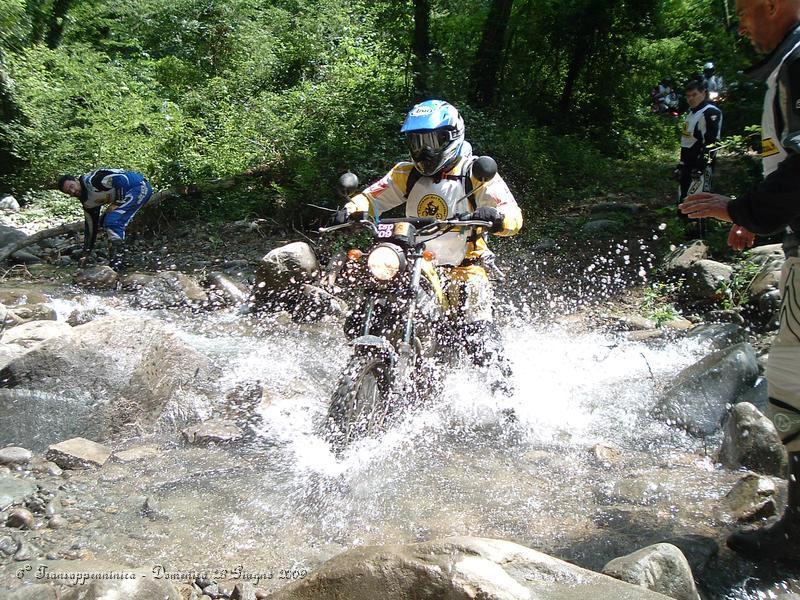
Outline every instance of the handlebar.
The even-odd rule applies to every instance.
[[[457,228],[478,227],[491,228],[493,224],[489,221],[477,220],[462,220],[458,219],[440,220],[428,217],[408,217],[404,218],[388,218],[380,221],[380,224],[410,223],[416,227],[421,234],[428,230],[433,231],[448,228],[452,229]],[[328,227],[319,228],[318,233],[323,234],[358,225],[367,225],[373,232],[377,234],[377,223],[369,217],[363,217],[341,224]]]

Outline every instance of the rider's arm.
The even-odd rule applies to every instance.
[[[83,250],[87,252],[92,250],[95,244],[98,227],[101,208],[99,205],[92,208],[88,208],[84,207],[84,216],[85,220],[84,227],[84,239]]]
[[[516,235],[522,227],[523,219],[521,211],[516,201],[504,180],[497,174],[492,180],[476,193],[476,199],[477,207],[494,207],[503,215],[503,229],[494,234],[505,237]],[[476,189],[480,183],[473,179],[473,184]]]
[[[356,212],[368,212],[373,216],[379,216],[384,212],[402,204],[406,202],[405,191],[410,171],[414,167],[409,163],[399,163],[381,179],[368,187],[363,191],[352,198],[345,206],[349,214]]]
[[[733,222],[759,234],[768,234],[777,232],[787,225],[795,223],[800,217],[800,202],[798,202],[798,190],[800,190],[800,52],[795,51],[787,60],[779,76],[779,94],[788,94],[788,98],[779,97],[781,106],[785,108],[781,111],[785,122],[785,134],[781,140],[781,144],[788,154],[787,158],[755,188],[728,204],[728,209]]]

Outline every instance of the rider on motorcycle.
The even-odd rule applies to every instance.
[[[484,184],[471,176],[471,167],[475,159],[471,145],[465,141],[463,118],[453,106],[441,100],[429,100],[416,105],[409,111],[401,128],[412,160],[398,163],[381,179],[350,200],[334,218],[334,224],[345,223],[354,212],[368,212],[375,217],[404,203],[406,216],[448,219],[469,215],[472,219],[492,222],[491,232],[499,236],[513,236],[520,230],[523,221],[521,212],[511,192],[499,174]],[[512,389],[509,380],[511,371],[503,352],[499,332],[493,321],[493,292],[484,264],[493,256],[487,245],[485,232],[466,233],[452,231],[427,241],[426,248],[434,253],[436,265],[442,267],[453,318],[461,328],[466,345],[475,364],[490,368],[493,380],[493,388],[508,392]]]

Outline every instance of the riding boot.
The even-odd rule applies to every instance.
[[[510,360],[506,357],[502,342],[501,335],[495,324],[489,321],[477,321],[465,325],[463,332],[465,344],[470,357],[474,364],[487,369],[490,381],[490,388],[493,393],[499,392],[507,396],[512,396],[515,390],[512,381],[513,372]]]
[[[121,239],[111,239],[109,247],[109,265],[114,271],[121,272],[125,266],[125,258],[126,250],[124,241]]]
[[[785,512],[779,520],[768,526],[756,529],[741,530],[734,533],[727,539],[728,547],[740,554],[755,559],[769,559],[796,562],[800,562],[800,452],[789,452],[788,497]]]

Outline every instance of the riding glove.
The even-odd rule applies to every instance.
[[[492,232],[498,232],[503,230],[505,217],[494,207],[480,207],[472,213],[471,220],[475,220],[488,221],[492,223],[490,230]]]

